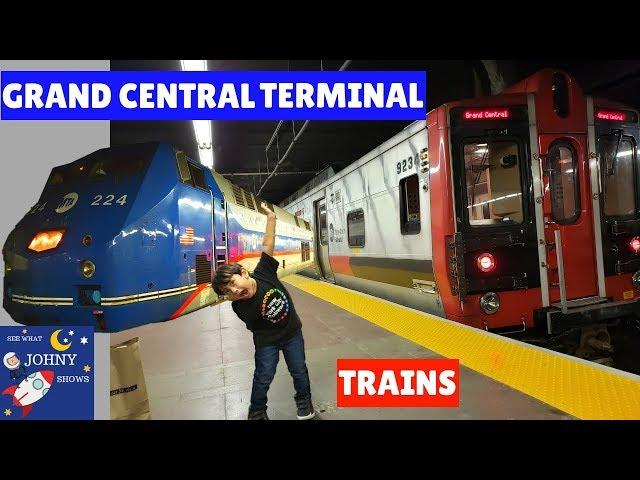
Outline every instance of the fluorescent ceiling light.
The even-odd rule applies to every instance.
[[[193,120],[194,129],[196,137],[196,140],[198,144],[198,148],[211,148],[212,139],[211,130],[211,122],[208,120]]]
[[[201,164],[213,170],[213,158],[212,139],[211,122],[208,120],[192,120]],[[181,60],[182,71],[207,71],[207,60]]]
[[[206,60],[181,60],[182,70],[187,71],[208,71]]]
[[[199,155],[200,163],[210,169],[213,169],[213,152],[211,148],[207,149],[199,149]]]
[[[509,194],[485,201],[474,204],[472,206],[468,206],[469,209],[473,207],[481,206],[487,204],[503,200],[509,198],[510,198],[523,195],[520,193],[512,193],[514,194]]]
[[[212,143],[211,122],[208,120],[193,120],[193,124],[196,137],[196,141],[198,146],[200,161],[201,163],[211,169],[213,169],[213,156]]]

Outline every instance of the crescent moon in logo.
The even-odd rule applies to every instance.
[[[61,329],[59,329],[54,331],[51,335],[50,340],[51,345],[55,350],[60,351],[65,351],[71,346],[72,342],[69,342],[71,343],[65,345],[60,343],[58,339],[58,335],[61,331]]]

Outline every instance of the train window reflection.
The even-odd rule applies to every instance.
[[[157,149],[157,144],[141,144],[127,146],[120,148],[116,147],[96,151],[70,164],[57,167],[53,169],[47,182],[47,186],[61,185],[73,181],[99,180],[105,178],[120,178],[134,176],[142,174]]]
[[[319,222],[320,238],[320,245],[327,245],[327,227],[326,208],[325,204],[320,204],[318,211]]]
[[[513,224],[520,224],[523,220],[522,190],[518,144],[514,141],[481,141],[464,144],[464,152],[467,204],[469,223],[473,226],[479,226]]]
[[[634,160],[636,156],[636,149],[632,137],[608,134],[600,137],[598,144],[601,174],[603,178],[604,212],[606,216],[626,216],[635,214]]]
[[[402,235],[412,234],[416,234],[420,232],[420,213],[419,190],[419,183],[417,173],[400,180],[399,190],[400,196],[400,226]]]
[[[348,239],[348,243],[350,247],[364,247],[365,243],[365,228],[364,213],[362,209],[359,209],[348,213],[347,217]]]
[[[191,177],[193,180],[195,188],[196,187],[203,189],[207,188],[202,168],[197,167],[189,162],[188,165]]]
[[[193,179],[192,179],[186,156],[181,150],[176,153],[176,159],[181,182],[193,186]]]
[[[562,224],[572,223],[579,217],[580,211],[580,201],[579,194],[577,154],[571,145],[567,143],[561,143],[553,145],[548,152],[550,171],[549,185],[551,197],[552,217],[555,222]]]

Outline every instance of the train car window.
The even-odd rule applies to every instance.
[[[64,183],[65,177],[65,173],[63,167],[58,167],[53,169],[51,173],[47,182],[46,186],[53,186],[58,185]]]
[[[554,144],[549,150],[548,157],[550,172],[549,185],[550,189],[552,213],[552,217],[555,222],[562,224],[572,223],[579,217],[580,211],[580,205],[579,188],[577,170],[577,155],[573,147],[567,143],[563,142]]]
[[[204,175],[203,169],[194,165],[188,161],[188,166],[191,177],[193,180],[193,186],[203,189],[207,188],[205,180]]]
[[[359,209],[348,213],[347,218],[348,240],[349,247],[365,247],[365,226],[364,213],[362,209]]]
[[[142,173],[150,157],[142,157],[112,156],[109,158],[101,159],[93,164],[89,171],[89,178],[120,177],[125,177],[134,176]]]
[[[471,226],[485,226],[511,224],[519,224],[523,222],[522,189],[520,167],[520,156],[517,142],[507,140],[493,141],[481,140],[464,144],[464,152],[467,204],[469,222]]]
[[[157,144],[138,144],[99,150],[88,155],[71,164],[54,168],[47,182],[47,186],[53,186],[79,180],[86,181],[107,178],[120,178],[141,175],[145,170],[157,148]]]
[[[418,175],[414,174],[401,180],[399,185],[400,205],[400,230],[403,235],[416,234],[420,232],[420,211]]]
[[[307,230],[311,230],[310,227],[310,225],[308,221],[304,220],[303,219],[305,226],[305,227]]]
[[[322,204],[319,208],[318,212],[319,236],[321,245],[327,245],[327,220],[326,205]]]
[[[181,151],[176,152],[176,157],[180,178],[181,182],[194,186],[193,182],[186,158],[186,155]]]
[[[310,260],[310,243],[308,242],[303,242],[305,241],[301,242],[301,257],[303,262],[306,261]]]
[[[636,210],[635,197],[634,167],[637,152],[633,137],[623,136],[619,133],[603,135],[599,138],[598,145],[601,172],[603,179],[604,213],[608,216],[623,216],[634,215]]]

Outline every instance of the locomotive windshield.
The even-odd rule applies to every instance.
[[[522,190],[518,144],[514,141],[503,140],[497,141],[486,141],[468,142],[464,144],[464,154],[466,185],[467,207],[469,214],[469,222],[473,226],[520,224],[523,220]]]
[[[142,174],[157,148],[157,144],[140,144],[96,151],[70,164],[54,168],[51,173],[47,182],[47,186],[53,186],[68,183],[74,181],[90,181],[108,178],[120,178],[134,176]]]
[[[634,161],[637,153],[632,136],[623,136],[621,132],[613,134],[602,135],[598,142],[600,162],[600,167],[603,179],[604,207],[604,213],[608,216],[623,216],[634,215],[636,209],[635,202]]]

